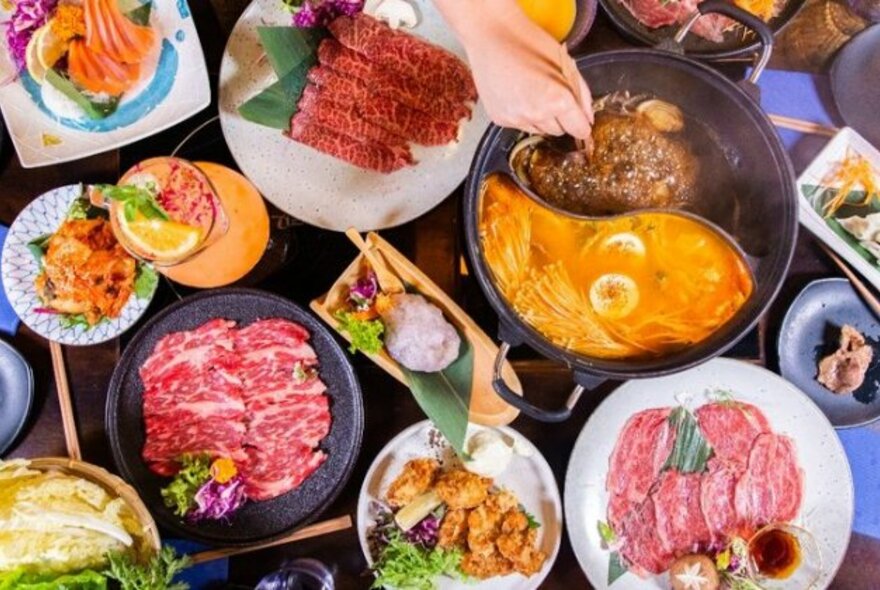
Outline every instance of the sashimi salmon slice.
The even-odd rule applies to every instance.
[[[119,10],[115,0],[85,0],[86,37],[89,48],[96,52],[105,54],[115,61],[128,64],[139,63],[153,50],[156,38],[152,28],[135,24]]]
[[[114,61],[106,54],[94,52],[81,40],[74,40],[71,44],[68,59],[68,70],[72,80],[82,87],[91,92],[98,93],[107,93],[115,96],[121,94],[133,86],[139,76],[139,65],[120,64]]]

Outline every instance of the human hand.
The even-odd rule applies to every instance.
[[[581,76],[577,76],[580,92],[573,91],[563,75],[561,60],[573,60],[558,42],[526,16],[514,0],[486,0],[465,3],[461,0],[437,0],[438,4],[465,47],[480,97],[489,115],[496,124],[546,135],[569,134],[578,139],[589,140],[593,121],[592,98],[588,86]]]

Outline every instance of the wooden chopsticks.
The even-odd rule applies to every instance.
[[[74,411],[66,371],[62,347],[59,343],[50,340],[50,349],[57,393],[61,412],[66,446],[70,458],[78,461],[82,460],[82,456],[78,438]]]
[[[838,128],[826,126],[818,123],[781,115],[772,114],[768,114],[769,119],[778,127],[810,134],[820,135],[828,137],[833,137],[839,130]]]
[[[303,528],[289,535],[279,539],[246,547],[209,550],[191,555],[191,564],[194,565],[218,559],[231,557],[314,537],[352,528],[352,520],[350,516],[346,515],[317,523]]]
[[[820,245],[825,252],[846,276],[877,317],[880,318],[880,301],[860,278],[825,244],[820,242]]]

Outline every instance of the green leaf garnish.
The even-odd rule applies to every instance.
[[[40,574],[29,571],[24,567],[0,573],[0,590],[105,590],[107,585],[105,576],[93,570],[85,570],[74,573],[44,573]]]
[[[27,249],[32,255],[40,266],[42,269],[43,258],[48,248],[49,242],[53,234],[44,234],[33,239],[26,244]]]
[[[212,461],[208,455],[192,455],[188,454],[181,457],[180,462],[182,466],[169,484],[160,490],[161,495],[166,506],[172,509],[177,516],[184,517],[193,505],[196,493],[202,485],[211,479],[210,468]]]
[[[662,470],[674,469],[682,473],[699,473],[706,470],[707,462],[714,452],[703,436],[696,419],[692,413],[681,405],[673,410],[668,419],[670,424],[676,433],[675,443],[671,452],[664,465]]]
[[[603,548],[608,549],[617,541],[617,537],[610,525],[603,521],[598,521],[597,528],[602,542]]]
[[[141,262],[137,263],[137,272],[134,285],[134,293],[137,298],[142,300],[150,297],[156,289],[159,281],[159,277],[157,272],[151,265]]]
[[[527,520],[529,529],[535,529],[540,528],[541,524],[532,514],[527,511],[523,510]]]
[[[106,102],[96,102],[91,100],[84,94],[68,79],[53,69],[49,69],[46,74],[45,81],[50,84],[75,103],[83,110],[88,118],[95,120],[103,119],[110,115],[117,109],[119,102],[119,97],[114,97]]]
[[[371,588],[395,588],[411,590],[435,590],[437,577],[445,575],[458,580],[463,577],[460,567],[462,553],[460,549],[444,549],[437,547],[429,549],[407,541],[399,530],[393,529],[388,533],[389,542],[381,551],[379,556],[372,568],[376,578]]]
[[[116,553],[108,554],[109,566],[104,573],[107,577],[118,582],[121,590],[189,590],[189,585],[182,582],[172,582],[175,576],[190,565],[190,559],[186,556],[178,556],[172,547],[164,546],[147,564],[140,564],[136,562],[128,555]]]
[[[470,397],[473,379],[473,348],[466,336],[461,335],[461,349],[455,361],[442,371],[429,373],[409,370],[405,367],[399,366],[405,376],[410,389],[419,406],[460,456],[465,453],[464,447],[469,413]]]
[[[610,554],[609,559],[608,577],[607,582],[609,586],[622,576],[628,571],[628,568],[620,556],[619,552],[616,551]]]
[[[352,340],[348,350],[353,354],[360,350],[367,354],[377,354],[382,350],[384,345],[382,339],[385,327],[381,319],[367,320],[358,319],[350,312],[339,310],[334,314],[334,318],[340,323],[339,329],[347,333]]]
[[[297,104],[303,90],[308,83],[307,74],[317,60],[316,47],[325,33],[315,30],[306,30],[288,26],[257,28],[264,51],[277,76],[278,80],[240,106],[238,110],[243,118],[260,125],[285,131],[289,130],[291,119],[297,110]]]
[[[149,24],[152,8],[152,1],[148,1],[135,8],[125,11],[125,8],[119,7],[126,12],[126,16],[133,22],[138,25],[144,26],[148,26]]]
[[[147,219],[169,220],[170,218],[168,214],[159,203],[156,198],[157,190],[152,184],[147,187],[131,185],[116,186],[112,185],[96,185],[96,189],[100,191],[101,195],[106,199],[123,203],[125,219],[130,222],[134,220],[138,212]]]

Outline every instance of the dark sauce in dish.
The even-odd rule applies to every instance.
[[[801,563],[801,551],[800,544],[797,538],[789,532],[779,529],[772,529],[760,533],[750,541],[749,546],[750,554],[758,571],[766,577],[776,579],[784,579],[790,576],[797,570]]]

